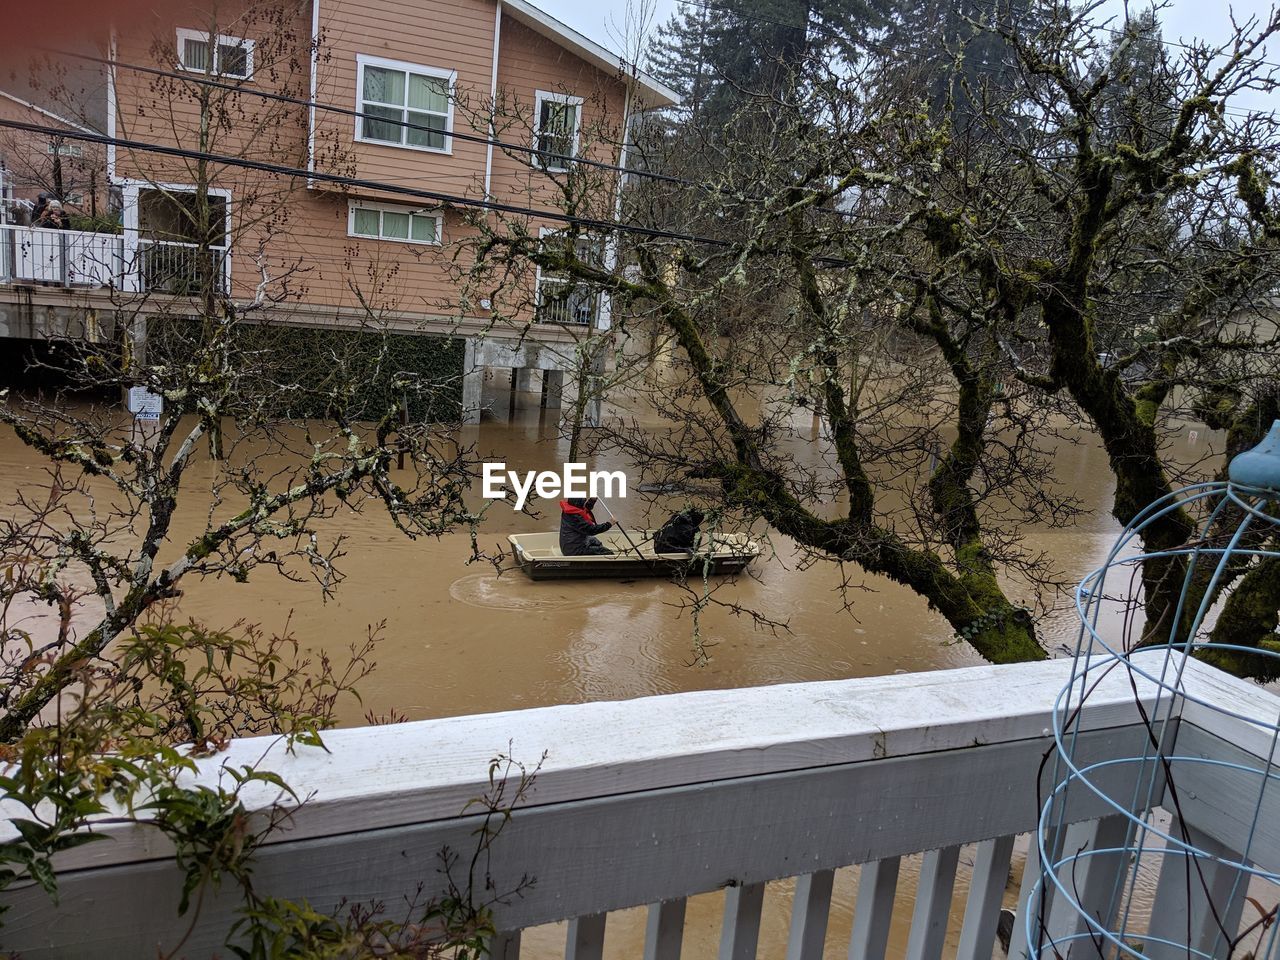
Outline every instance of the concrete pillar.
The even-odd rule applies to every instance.
[[[480,423],[484,369],[477,364],[475,339],[466,339],[462,377],[461,420],[465,423]]]
[[[562,379],[562,388],[560,392],[561,425],[571,424],[579,394],[579,380],[570,372],[559,372]],[[587,399],[583,414],[583,427],[599,427],[602,419],[602,403],[598,390]]]
[[[534,368],[526,367],[516,369],[515,382],[514,388],[516,392],[525,393],[533,392],[540,388],[535,383],[535,375],[539,372]]]
[[[125,365],[126,369],[132,369],[136,366],[146,365],[147,318],[140,314],[122,321],[126,324],[124,335]]]
[[[543,372],[542,406],[548,409],[561,409],[565,383],[565,372],[561,370],[547,370]]]

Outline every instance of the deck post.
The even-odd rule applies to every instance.
[[[543,389],[542,406],[547,409],[559,410],[562,406],[565,380],[565,370],[543,370]]]
[[[796,878],[787,954],[787,960],[821,960],[827,928],[834,877],[834,870],[823,870]]]
[[[1148,935],[1182,945],[1177,947],[1154,941],[1144,945],[1143,954],[1151,960],[1181,960],[1191,951],[1199,951],[1201,956],[1225,958],[1231,947],[1231,941],[1238,933],[1247,892],[1247,883],[1237,870],[1223,865],[1213,858],[1234,862],[1242,860],[1239,855],[1192,825],[1182,823],[1175,815],[1168,830],[1169,836],[1182,837],[1185,825],[1187,842],[1209,855],[1192,861],[1192,855],[1182,851],[1165,853],[1157,882]]]
[[[900,866],[900,858],[893,857],[864,864],[861,868],[848,960],[883,960],[887,946]]]
[[[484,369],[477,364],[476,338],[468,338],[465,343],[462,377],[461,406],[461,419],[463,423],[479,423],[481,418],[482,397],[484,374]]]
[[[761,883],[749,883],[731,887],[726,890],[722,930],[718,960],[755,960],[757,948],[765,885]]]
[[[982,842],[978,845],[957,953],[957,960],[987,960],[991,956],[1005,889],[1007,884],[1014,837],[1010,835]]]
[[[1127,816],[1116,814],[1095,820],[1076,823],[1066,829],[1061,856],[1077,858],[1068,860],[1061,869],[1059,880],[1074,896],[1068,897],[1059,892],[1050,903],[1047,926],[1047,943],[1065,942],[1062,954],[1074,960],[1084,957],[1097,957],[1099,952],[1092,936],[1093,930],[1085,916],[1092,918],[1104,929],[1109,929],[1119,905],[1128,864],[1127,842],[1130,820]]]
[[[1036,897],[1031,896],[1036,890],[1040,877],[1039,837],[1037,833],[1032,833],[1029,838],[1029,845],[1024,865],[1014,919],[1014,924],[1007,956],[1009,960],[1027,960],[1029,954],[1027,928],[1028,913],[1038,909],[1037,903],[1045,897],[1045,892],[1041,890]]]
[[[601,913],[576,918],[570,921],[568,926],[565,955],[565,960],[601,960],[603,953],[603,947],[607,914]]]
[[[488,957],[492,960],[519,960],[521,941],[521,931],[496,932],[488,946]]]
[[[939,960],[945,938],[960,846],[952,846],[926,852],[922,862],[911,928],[906,951],[906,960]]]
[[[682,898],[649,905],[644,949],[643,960],[680,960],[686,909],[686,899]]]

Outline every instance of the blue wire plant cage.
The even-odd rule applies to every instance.
[[[1216,627],[1245,578],[1280,576],[1280,421],[1276,422],[1262,444],[1233,458],[1226,481],[1192,485],[1149,505],[1123,531],[1101,565],[1081,581],[1074,595],[1081,624],[1070,681],[1059,694],[1054,713],[1055,752],[1046,760],[1041,790],[1041,817],[1027,865],[1040,873],[1024,911],[1025,955],[1033,958],[1280,959],[1280,929],[1275,906],[1280,895],[1280,873],[1258,866],[1251,857],[1267,803],[1280,799],[1280,716],[1247,715],[1261,711],[1203,695],[1203,687],[1185,682],[1191,657],[1217,665],[1246,665],[1248,674],[1263,680],[1280,678],[1280,635],[1263,636],[1247,646],[1226,642]],[[1100,758],[1080,750],[1083,704],[1100,684],[1119,680],[1134,689],[1143,745],[1123,756]],[[1205,783],[1207,773],[1245,814],[1238,826],[1244,841],[1233,851],[1186,822],[1181,804],[1196,800],[1179,782]],[[1261,751],[1196,751],[1179,742],[1177,719],[1189,706],[1220,712],[1223,722],[1246,725]],[[1072,822],[1071,807],[1085,799],[1112,812],[1086,827]],[[1173,528],[1190,532],[1181,545],[1155,552],[1143,547]]]

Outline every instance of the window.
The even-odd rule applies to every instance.
[[[62,157],[68,157],[79,158],[83,156],[83,147],[79,144],[54,141],[52,140],[47,142],[46,149],[47,154],[51,156],[56,155]]]
[[[437,213],[424,212],[420,209],[390,205],[378,205],[363,203],[351,203],[349,211],[349,232],[351,236],[425,244],[440,244],[442,240],[442,216]]]
[[[247,78],[252,74],[253,62],[253,41],[229,36],[218,36],[215,44],[208,32],[180,29],[176,32],[180,66],[185,70],[215,74],[228,77]]]
[[[195,297],[207,289],[226,292],[227,278],[229,196],[224,191],[207,194],[202,204],[197,193],[181,189],[144,188],[138,192],[137,207],[139,272],[143,290]]]
[[[537,322],[595,326],[599,318],[602,294],[597,288],[572,279],[567,273],[538,269],[537,280],[535,317]],[[596,238],[579,236],[574,241],[574,253],[578,259],[596,268],[602,268],[604,263],[604,245]],[[562,232],[544,229],[542,233],[543,245],[564,244],[567,240]]]
[[[576,154],[581,116],[582,98],[538,91],[535,103],[535,148],[538,152],[535,156],[537,164],[546,170],[563,171],[569,169],[569,162]]]
[[[446,153],[451,152],[451,137],[454,72],[358,55],[359,109],[362,115],[357,121],[357,140]]]

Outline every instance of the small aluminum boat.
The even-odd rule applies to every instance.
[[[522,571],[533,580],[597,578],[628,579],[643,577],[665,577],[681,573],[690,577],[731,575],[741,572],[761,551],[760,545],[746,534],[720,534],[696,553],[657,554],[653,550],[653,531],[629,531],[635,546],[618,530],[599,535],[600,542],[616,552],[607,556],[565,556],[560,552],[558,533],[513,534],[508,537],[514,556]]]

